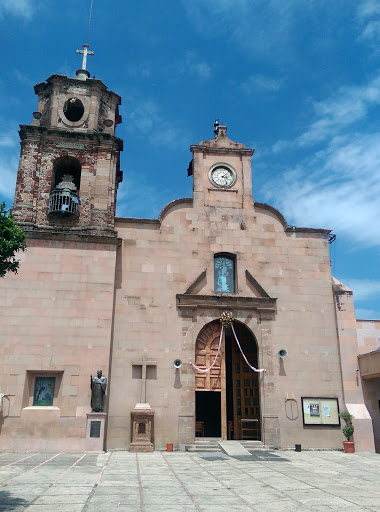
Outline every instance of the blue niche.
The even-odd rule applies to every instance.
[[[55,384],[55,377],[36,377],[35,382],[33,402],[33,406],[52,406],[53,404]]]
[[[225,256],[216,256],[214,259],[214,289],[216,293],[235,293],[235,265],[234,258]]]

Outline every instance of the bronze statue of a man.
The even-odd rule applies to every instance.
[[[106,377],[102,376],[102,370],[98,370],[96,378],[91,375],[90,387],[92,392],[91,399],[91,407],[93,412],[104,412],[104,397],[107,385],[107,381]]]

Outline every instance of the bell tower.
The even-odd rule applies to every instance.
[[[91,78],[86,68],[87,56],[94,54],[88,50],[88,45],[83,45],[84,49],[77,52],[83,54],[82,69],[78,70],[75,78],[54,74],[34,88],[38,98],[38,106],[30,125],[20,125],[21,151],[13,210],[14,219],[28,232],[68,232],[72,234],[115,237],[114,222],[118,184],[123,180],[120,168],[120,152],[123,148],[122,140],[115,136],[115,128],[122,121],[119,114],[120,96],[108,90],[101,80]]]
[[[226,126],[220,125],[217,120],[215,124],[214,139],[202,141],[197,145],[191,145],[193,156],[190,171],[193,175],[193,193],[194,205],[239,208],[253,208],[251,176],[251,157],[254,153],[254,149],[247,149],[242,143],[237,143],[228,138]]]

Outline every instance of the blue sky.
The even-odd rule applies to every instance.
[[[213,137],[213,121],[218,118],[227,125],[230,138],[256,150],[253,159],[253,188],[255,201],[270,203],[281,211],[290,225],[332,229],[338,238],[331,248],[332,266],[335,276],[354,289],[357,318],[380,318],[380,122],[380,0],[138,0],[94,0],[89,43],[96,55],[88,59],[88,70],[122,97],[123,124],[118,127],[118,134],[125,142],[122,164],[125,176],[118,195],[118,215],[156,218],[164,205],[175,198],[191,196],[191,181],[186,172],[191,156],[188,146]],[[82,58],[74,53],[86,40],[90,0],[0,0],[2,67],[0,79],[0,199],[12,204],[19,152],[18,124],[29,124],[37,104],[32,85],[55,73],[74,76]]]

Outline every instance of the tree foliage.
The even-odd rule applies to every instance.
[[[9,271],[17,273],[19,265],[19,260],[16,259],[16,253],[20,250],[24,251],[26,247],[25,239],[26,235],[20,227],[13,220],[9,210],[6,209],[5,201],[0,204],[0,277],[4,277],[7,272]]]

